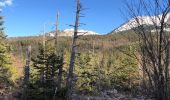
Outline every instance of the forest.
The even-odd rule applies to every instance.
[[[136,41],[134,38],[134,33],[130,38],[131,33],[120,33],[115,35],[95,36],[83,36],[78,42],[79,45],[78,50],[81,53],[78,53],[75,61],[74,78],[74,89],[76,94],[91,95],[99,95],[100,91],[110,90],[114,89],[127,93],[136,93],[140,84],[139,69],[137,60],[135,58],[136,48],[137,50]],[[62,74],[61,78],[60,89],[56,94],[57,97],[64,97],[66,90],[66,80],[70,57],[70,53],[71,39],[70,37],[62,37],[58,38],[57,53],[57,57],[55,54],[55,40],[46,42],[45,51],[42,43],[43,37],[39,36],[40,37],[28,37],[14,38],[8,39],[9,43],[12,47],[11,48],[11,52],[17,59],[21,59],[21,61],[17,62],[21,69],[20,73],[23,73],[22,68],[26,63],[27,56],[25,52],[27,51],[28,47],[31,47],[30,61],[30,74],[29,83],[25,83],[28,85],[27,95],[29,99],[34,100],[51,100],[55,92],[60,74]],[[46,36],[47,40],[51,40],[51,37],[47,37]],[[19,77],[26,77],[22,74],[20,74]],[[129,40],[133,40],[135,42],[129,42]],[[59,72],[62,67],[62,73]],[[15,82],[20,81],[24,79],[20,79]],[[129,55],[134,55],[134,57],[128,56]],[[42,76],[43,71],[45,75]],[[20,86],[15,88],[21,88]],[[16,69],[19,71],[19,68]]]
[[[148,2],[144,0],[140,0],[139,6],[136,6],[134,3],[126,2],[126,9],[129,13],[129,16],[133,18],[135,23],[128,26],[134,27],[129,30],[116,32],[112,30],[109,34],[85,35],[86,33],[79,35],[80,20],[83,9],[82,7],[81,0],[76,0],[75,24],[73,25],[74,31],[74,36],[58,36],[58,33],[63,31],[57,28],[60,24],[58,22],[58,15],[57,13],[56,27],[54,36],[50,36],[46,33],[42,35],[36,36],[14,37],[7,37],[4,31],[3,23],[5,22],[3,16],[0,16],[0,100],[170,100],[170,33],[166,29],[170,27],[169,23],[167,20],[167,15],[169,21],[169,14],[170,8],[168,0],[161,2],[158,0],[149,0],[149,3],[153,3],[153,5],[148,5]],[[145,20],[137,16],[142,16],[143,14],[147,14],[150,20],[153,25],[145,24]],[[154,21],[159,19],[159,25]],[[159,12],[163,16],[156,16]],[[154,15],[157,17],[152,17]]]

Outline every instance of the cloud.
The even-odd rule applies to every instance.
[[[5,0],[6,5],[10,6],[11,4],[12,6],[13,1],[14,0]]]
[[[13,0],[0,0],[0,10],[1,12],[3,8],[7,6],[11,6],[13,4]]]

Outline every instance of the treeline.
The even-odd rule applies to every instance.
[[[137,38],[136,38],[134,33],[129,33],[124,32],[120,33],[105,35],[95,35],[83,36],[80,40],[79,38],[78,43],[79,45],[78,50],[83,51],[91,51],[100,52],[102,48],[105,50],[109,51],[110,50],[115,48],[113,47],[118,47],[123,45],[127,45],[133,42],[137,42]],[[9,43],[14,54],[21,55],[21,52],[23,57],[25,54],[26,47],[29,45],[31,45],[33,51],[31,52],[38,51],[39,42],[41,44],[43,44],[43,41],[46,41],[50,43],[54,46],[54,39],[52,42],[53,37],[45,37],[48,39],[44,40],[43,37],[44,36],[33,36],[31,37],[22,37],[8,38],[8,43]],[[58,40],[58,48],[62,49],[60,48],[62,47],[68,50],[69,52],[71,46],[72,38],[70,37],[59,37]],[[103,45],[104,47],[104,48],[102,47]]]

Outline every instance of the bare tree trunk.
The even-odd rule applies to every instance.
[[[59,67],[58,80],[58,85],[57,83],[58,87],[58,91],[59,90],[61,89],[62,79],[63,70],[64,58],[64,50],[62,50],[62,56],[61,54],[62,59],[61,57],[62,61],[62,65]]]
[[[54,44],[55,48],[55,52],[54,50],[55,55],[57,55],[58,50],[57,52],[58,48],[58,24],[59,12],[57,13],[56,22],[56,27],[55,40]],[[52,73],[51,78],[54,82],[55,70],[55,66],[53,64],[52,69]]]
[[[76,43],[78,36],[78,29],[79,23],[80,9],[81,8],[80,4],[80,0],[77,0],[77,6],[76,15],[76,19],[74,29],[74,34],[72,43],[71,56],[69,68],[69,73],[68,71],[66,86],[68,90],[67,91],[66,96],[67,100],[71,100],[73,98],[71,98],[73,86],[72,84],[73,82],[72,83],[73,79],[73,74],[74,66],[76,55],[77,46]]]
[[[28,46],[27,50],[26,48],[26,64],[24,74],[25,72],[24,77],[24,94],[23,99],[26,100],[27,96],[27,85],[29,81],[30,75],[30,67],[31,53],[31,46]]]
[[[55,49],[55,53],[57,53],[58,45],[58,35],[59,29],[58,31],[59,18],[59,12],[57,13],[56,22],[56,28],[55,41],[55,47],[56,45]]]
[[[29,74],[29,69],[31,57],[30,53],[31,55],[31,46],[28,46],[27,50],[26,51],[26,60],[25,73],[24,82],[26,82],[26,84],[29,80],[29,76],[30,72]]]

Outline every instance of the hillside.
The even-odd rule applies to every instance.
[[[81,37],[82,38],[78,40],[79,47],[78,48],[80,53],[89,52],[101,53],[104,49],[104,52],[112,52],[112,50],[120,48],[120,47],[129,45],[136,41],[135,39],[135,35],[130,33],[118,33],[120,34],[108,35],[89,35]],[[23,71],[21,67],[24,67],[25,61],[25,54],[27,46],[31,45],[32,49],[32,57],[36,56],[38,54],[39,44],[42,44],[44,40],[44,37],[42,36],[33,36],[29,37],[22,37],[8,38],[8,42],[11,48],[11,53],[16,63],[16,64],[20,64],[22,65],[16,65],[19,71]],[[64,47],[65,49],[65,50],[69,51],[71,46],[72,39],[73,38],[69,37],[62,36],[58,38],[58,44],[60,49]],[[47,43],[53,46],[54,40],[51,36],[49,38],[47,35],[46,39]],[[22,74],[19,75],[23,76]],[[48,41],[49,40],[51,41]]]
[[[134,42],[138,40],[135,40],[135,35],[130,33],[122,33],[124,32],[112,35],[91,35],[83,36],[78,40],[79,46],[80,44],[79,48],[82,50],[92,50],[93,48],[98,51],[98,50],[101,51],[103,45],[105,46],[104,49],[110,49],[112,48],[121,46],[131,44],[129,43]],[[9,38],[8,41],[12,48],[12,51],[15,53],[19,52],[20,54],[21,52],[21,50],[19,50],[23,47],[24,48],[29,45],[32,45],[32,48],[38,48],[38,43],[43,43],[44,39],[44,37],[42,36],[32,36],[30,37],[21,37]],[[62,36],[58,38],[58,42],[60,46],[63,46],[69,49],[71,45],[72,37]],[[46,43],[53,43],[54,41],[53,37],[49,36],[46,36],[46,41],[50,40],[50,41]],[[94,44],[94,48],[93,46]],[[23,50],[22,52],[24,52]]]
[[[133,50],[135,50],[136,46],[136,41],[137,41],[134,34],[130,33],[117,33],[119,34],[101,35],[89,35],[83,36],[77,41],[78,45],[78,53],[76,59],[76,64],[75,73],[81,78],[77,80],[75,89],[80,96],[83,92],[84,95],[90,95],[95,96],[93,95],[97,93],[94,91],[98,91],[98,84],[100,84],[100,86],[103,90],[101,91],[110,91],[108,90],[112,89],[115,91],[125,91],[122,89],[127,89],[128,93],[131,88],[130,86],[129,88],[129,78],[131,79],[130,83],[135,86],[133,89],[135,92],[137,88],[135,85],[137,85],[139,80],[137,79],[138,75],[136,60],[128,56],[127,54],[132,54]],[[24,64],[26,55],[25,54],[27,46],[31,45],[32,49],[31,54],[31,59],[34,59],[40,56],[41,45],[39,44],[42,44],[44,40],[43,36],[39,36],[33,37],[35,36],[31,37],[23,37],[9,38],[8,41],[11,47],[11,52],[15,57],[16,62],[21,62],[18,60],[22,59],[22,64]],[[65,82],[65,79],[66,75],[69,63],[70,55],[70,50],[72,39],[71,37],[60,36],[59,38],[58,36],[58,54],[64,47],[64,59],[63,78]],[[51,51],[55,47],[53,37],[49,36],[45,37],[46,41],[46,53],[49,55]],[[36,77],[36,66],[35,68],[33,63],[32,65],[31,63],[31,74],[30,78],[32,83],[30,84],[34,85],[36,81],[40,77]],[[123,74],[129,71],[129,69],[132,69],[136,72],[130,71],[134,76],[129,77],[129,74]],[[30,96],[38,99],[39,96],[37,97],[34,92],[33,93],[29,93]],[[116,94],[119,95],[121,99],[122,98],[128,98],[128,96],[127,95],[121,96],[121,94]],[[36,89],[35,91],[39,93],[41,91]],[[17,67],[18,71],[22,69]],[[20,77],[24,76],[20,73]],[[105,81],[101,81],[98,79],[101,79]],[[127,83],[122,83],[122,81],[124,81]],[[46,91],[50,93],[50,90]],[[34,63],[33,60],[30,62]],[[101,71],[100,75],[98,72],[100,72]],[[58,73],[58,71],[55,72]],[[93,84],[90,83],[93,82]],[[128,65],[133,65],[131,66]],[[24,70],[24,65],[23,68]],[[116,75],[119,74],[118,76]],[[102,82],[100,83],[97,82]]]
[[[138,24],[143,25],[149,28],[149,26],[151,30],[154,31],[155,29],[155,27],[153,26],[157,25],[155,26],[160,27],[161,22],[160,20],[162,17],[162,15],[159,15],[155,16],[138,16],[134,18],[132,18],[118,27],[119,28],[114,29],[112,33],[120,32],[122,31],[126,31],[130,30],[139,26],[140,25]],[[170,27],[168,27],[170,24],[170,13],[168,13],[165,19],[165,24],[166,22],[167,26],[165,29],[166,31],[170,31]],[[136,22],[136,19],[140,20],[139,21],[139,23]]]

